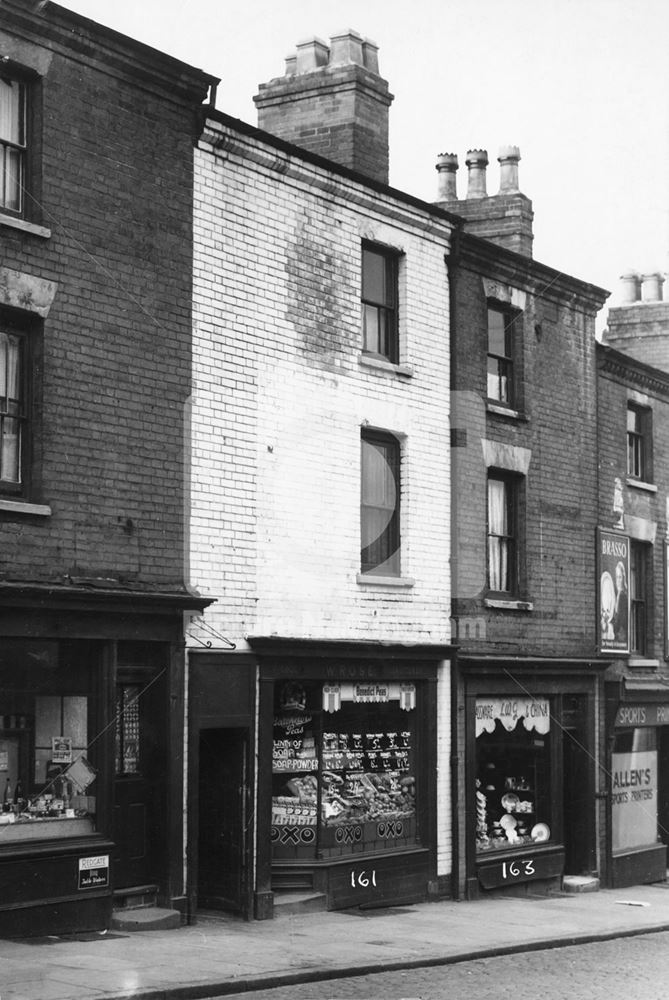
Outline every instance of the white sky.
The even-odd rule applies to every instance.
[[[62,5],[155,47],[220,78],[217,108],[256,125],[253,97],[259,84],[284,73],[284,60],[302,39],[316,35],[326,40],[343,28],[352,28],[379,44],[380,71],[396,98],[390,110],[390,181],[393,186],[431,202],[436,196],[436,156],[442,152],[456,152],[460,158],[459,194],[466,195],[465,151],[483,147],[489,152],[488,193],[497,193],[499,145],[516,143],[521,149],[520,188],[534,204],[535,259],[612,291],[611,304],[619,302],[619,276],[627,269],[668,272],[669,264],[669,4],[666,0],[336,0],[190,0],[186,6],[182,0],[63,0]]]

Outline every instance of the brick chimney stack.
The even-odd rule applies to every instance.
[[[298,44],[296,54],[286,59],[286,74],[261,85],[254,101],[258,111],[258,126],[268,132],[386,184],[389,176],[388,113],[393,97],[389,92],[387,83],[379,74],[377,45],[349,29],[331,37],[329,46],[320,39],[312,38]]]
[[[499,193],[490,197],[487,193],[486,171],[489,156],[485,150],[469,150],[465,161],[468,168],[468,186],[466,200],[457,199],[455,173],[457,166],[457,157],[452,154],[442,154],[438,159],[436,166],[439,176],[437,203],[461,216],[465,221],[465,230],[528,257],[532,257],[533,229],[533,213],[531,200],[520,192],[518,177],[518,163],[520,159],[520,152],[517,146],[502,146],[499,153],[500,175]]]
[[[669,301],[663,299],[664,274],[658,272],[640,273],[629,271],[621,276],[621,305],[609,309],[607,327],[602,336],[605,344],[640,361],[669,373]]]

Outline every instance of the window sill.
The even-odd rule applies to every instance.
[[[488,400],[486,403],[487,412],[499,416],[518,421],[523,421],[527,419],[520,411]]]
[[[23,501],[18,501],[0,498],[0,512],[4,511],[9,513],[22,514],[34,516],[42,516],[46,517],[51,516],[52,512],[51,506]]]
[[[627,661],[627,665],[631,668],[653,670],[659,669],[660,665],[660,661],[657,659],[651,659],[636,655],[630,655]]]
[[[414,578],[376,575],[370,574],[362,574],[358,573],[356,579],[357,583],[364,586],[377,586],[410,589],[416,584]]]
[[[396,364],[382,358],[371,355],[363,354],[358,357],[358,362],[361,367],[366,367],[398,375],[407,378],[413,378],[413,369],[411,366]]]
[[[626,480],[628,486],[633,488],[652,493],[658,493],[658,488],[656,485],[629,477]]]
[[[506,599],[484,598],[484,606],[486,607],[503,610],[529,611],[533,611],[533,602],[510,599]]]
[[[5,215],[0,212],[0,226],[16,229],[26,233],[48,239],[52,236],[51,229],[35,224],[19,218]]]

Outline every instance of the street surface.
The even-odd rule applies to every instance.
[[[590,944],[516,954],[449,965],[370,975],[226,996],[226,1000],[387,1000],[406,998],[425,1000],[669,1000],[669,931]]]

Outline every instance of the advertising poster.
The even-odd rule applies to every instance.
[[[599,530],[598,535],[598,557],[599,597],[598,601],[599,643],[601,652],[628,653],[630,649],[629,634],[630,603],[629,584],[629,559],[630,549],[629,538],[612,531]]]
[[[657,751],[647,751],[613,754],[612,759],[612,845],[614,851],[649,845],[657,843],[658,819],[658,784]]]

